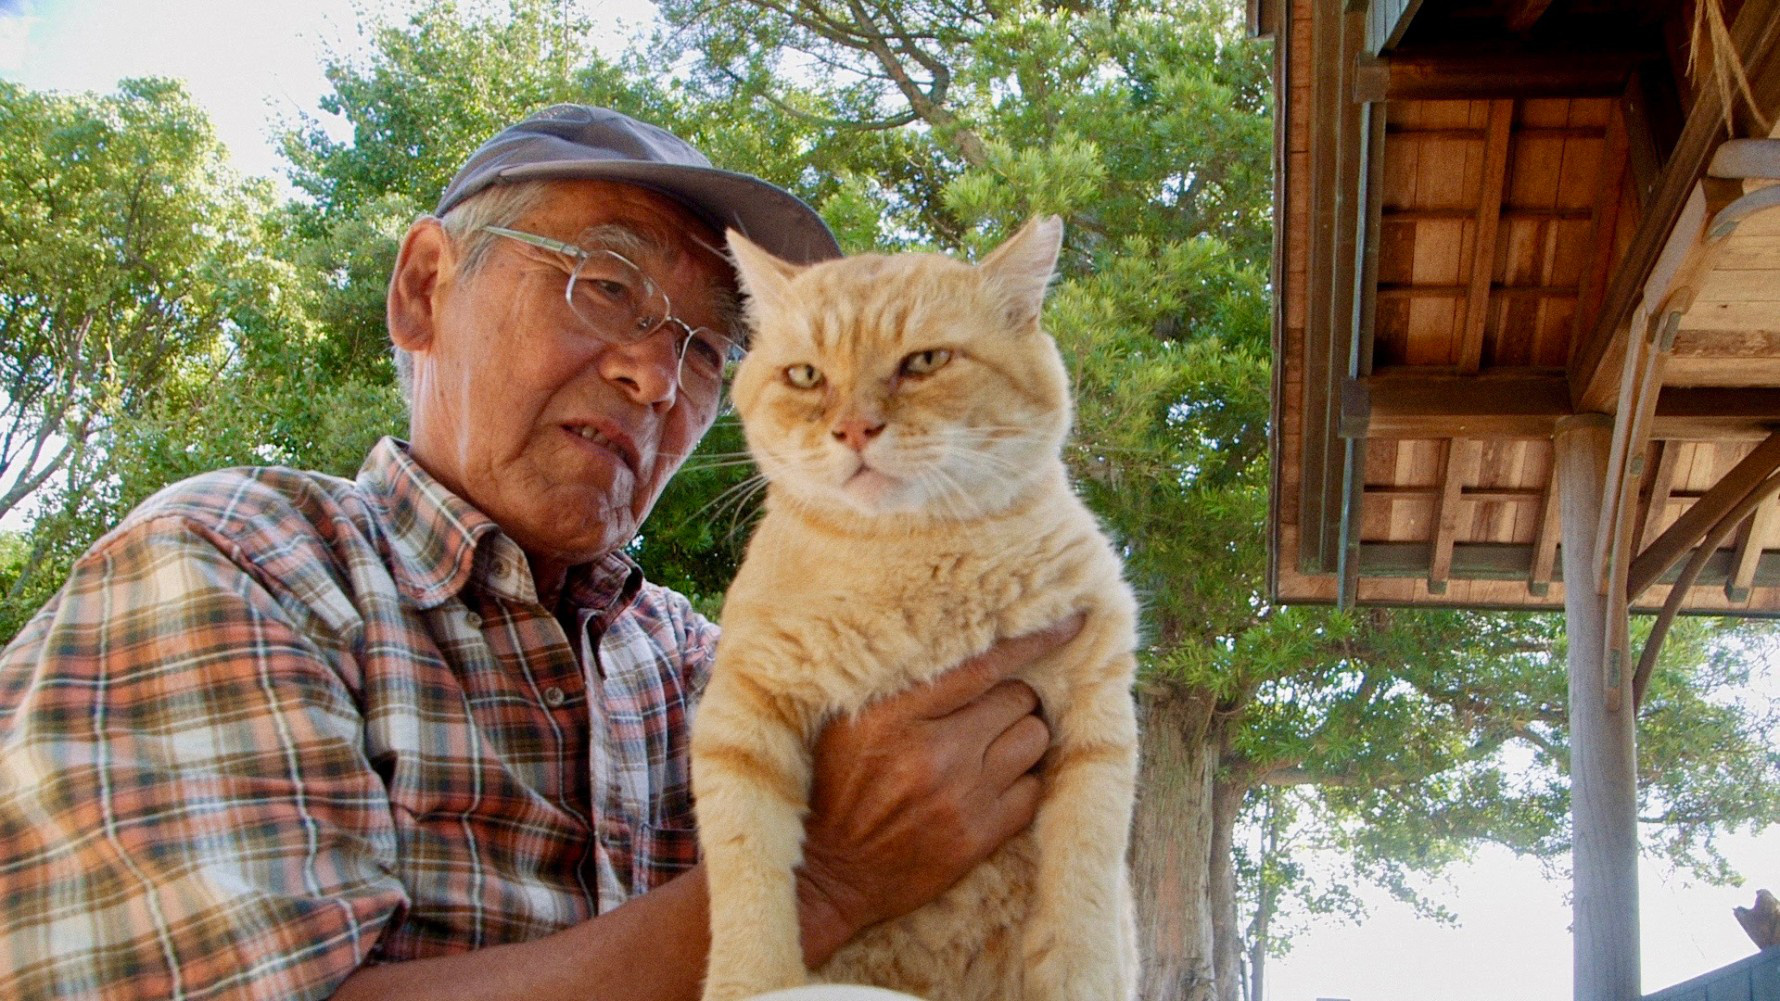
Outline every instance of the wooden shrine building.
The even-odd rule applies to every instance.
[[[1780,615],[1780,204],[1780,0],[1250,0],[1251,25],[1275,40],[1276,225],[1270,589],[1279,601],[1560,610],[1568,621],[1574,790],[1576,998],[1625,1001],[1639,997],[1634,749],[1641,652],[1627,642],[1627,611]]]

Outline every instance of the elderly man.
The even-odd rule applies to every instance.
[[[740,350],[733,278],[719,247],[730,225],[788,258],[812,260],[839,252],[819,217],[790,195],[757,179],[721,171],[668,133],[603,109],[563,105],[509,129],[480,149],[403,240],[388,293],[388,326],[411,401],[410,443],[380,442],[354,482],[288,469],[227,470],[175,485],[144,504],[80,560],[65,587],[0,658],[0,997],[695,997],[705,952],[705,885],[697,860],[686,761],[688,715],[709,671],[716,631],[677,595],[648,583],[621,550],[718,410],[724,364]],[[1009,641],[925,688],[828,727],[820,741],[800,894],[807,958],[818,963],[862,928],[928,901],[1032,818],[1046,733],[1029,689],[1004,677],[1065,638],[1059,631]]]

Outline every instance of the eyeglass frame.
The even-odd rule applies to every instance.
[[[721,398],[724,384],[724,369],[742,359],[747,349],[732,337],[710,327],[692,325],[673,314],[671,298],[658,282],[639,265],[627,257],[608,247],[592,248],[504,226],[484,224],[480,230],[573,258],[577,262],[564,284],[563,298],[571,313],[593,330],[595,335],[605,342],[627,345],[640,343],[670,324],[677,326],[681,333],[675,353],[676,362],[675,385],[683,390],[685,386],[682,374],[686,353],[699,331],[707,331],[728,345],[719,368],[713,399]],[[581,269],[594,253],[607,254],[633,269],[652,286],[661,299],[663,306],[661,318],[628,341],[599,329],[574,306],[573,290]]]

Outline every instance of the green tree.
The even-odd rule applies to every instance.
[[[205,116],[174,82],[148,79],[122,81],[116,94],[63,96],[0,82],[0,203],[8,207],[0,216],[0,515],[29,502],[37,514],[26,553],[10,567],[0,625],[7,637],[60,577],[68,559],[99,532],[92,524],[110,511],[93,503],[93,492],[115,486],[109,443],[121,428],[212,381],[228,364],[243,304],[259,292],[242,284],[242,263],[260,256],[254,244],[255,195],[231,174]]]

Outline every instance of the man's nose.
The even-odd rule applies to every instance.
[[[600,369],[603,376],[620,387],[637,402],[647,406],[673,403],[677,393],[679,364],[678,345],[670,325],[665,325],[640,340],[629,344],[612,344],[606,347],[600,359]]]

